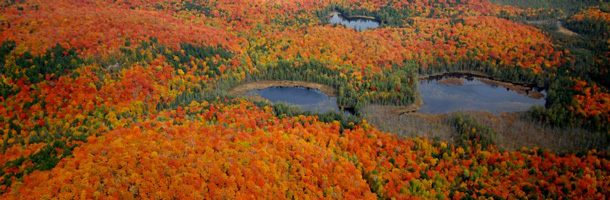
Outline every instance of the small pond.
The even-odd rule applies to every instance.
[[[330,97],[318,90],[301,87],[269,87],[269,88],[254,90],[250,90],[245,94],[252,95],[258,95],[274,103],[279,102],[284,102],[288,103],[293,104],[300,107],[305,110],[322,112],[334,111],[339,112],[340,110],[337,104],[337,97]]]
[[[491,85],[483,82],[488,82],[483,79],[472,77],[440,77],[442,78],[428,79],[419,82],[419,92],[424,103],[418,113],[434,114],[447,113],[460,110],[479,111],[488,111],[494,113],[502,112],[525,111],[534,105],[544,105],[546,93],[543,91],[537,91],[536,89],[522,90],[521,94],[515,91],[505,88],[507,87]]]
[[[371,19],[365,18],[356,18],[358,17],[350,18],[343,18],[339,13],[335,12],[329,17],[329,22],[335,24],[340,24],[354,29],[357,31],[362,31],[379,27],[380,23],[377,21]]]

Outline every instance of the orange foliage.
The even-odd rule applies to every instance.
[[[208,44],[212,46],[222,45],[237,51],[241,49],[238,38],[224,30],[189,22],[183,19],[172,17],[170,13],[153,11],[135,10],[105,3],[88,1],[70,1],[61,0],[57,1],[32,1],[24,5],[22,10],[15,6],[3,9],[2,20],[8,22],[0,33],[0,42],[13,41],[17,43],[20,54],[30,49],[35,55],[44,53],[49,48],[58,43],[67,48],[83,49],[83,54],[90,55],[116,53],[124,44],[128,38],[135,42],[151,37],[157,38],[161,43],[175,47],[183,42]]]
[[[592,7],[584,10],[580,13],[576,14],[572,16],[572,19],[577,20],[582,20],[586,18],[590,18],[591,19],[604,21],[610,23],[610,13],[602,11],[599,7]]]
[[[600,118],[601,122],[610,123],[610,95],[608,92],[604,92],[597,84],[588,84],[586,81],[576,80],[576,84],[574,87],[575,90],[582,93],[574,96],[573,98],[576,103],[575,106],[571,106],[569,110],[575,111],[576,113],[585,117],[590,117],[594,116]]]
[[[288,60],[298,66],[301,58],[325,61],[329,69],[353,73],[339,75],[351,81],[367,80],[368,75],[413,62],[424,68],[470,61],[501,68],[525,68],[539,74],[565,62],[563,53],[542,32],[532,27],[493,17],[501,12],[516,13],[514,8],[498,6],[482,0],[346,1],[267,1],[251,0],[203,1],[191,8],[193,1],[66,1],[33,1],[2,2],[0,42],[15,41],[16,47],[5,60],[7,66],[12,65],[28,50],[37,56],[58,43],[67,48],[76,47],[85,61],[63,76],[49,74],[40,82],[27,85],[23,79],[15,80],[7,74],[0,75],[2,90],[14,89],[15,93],[0,97],[0,125],[3,151],[0,157],[3,174],[1,182],[9,181],[9,175],[24,175],[0,187],[4,199],[77,198],[169,198],[268,199],[287,198],[390,199],[481,196],[514,199],[552,197],[604,199],[610,197],[610,163],[603,153],[591,152],[585,156],[555,155],[535,149],[512,152],[475,148],[468,150],[419,138],[405,139],[381,132],[364,121],[352,129],[341,129],[339,122],[325,123],[312,116],[276,117],[271,109],[240,100],[209,102],[200,100],[184,107],[165,106],[179,99],[180,95],[205,95],[212,90],[220,90],[219,82],[239,83],[246,80],[247,74],[261,65]],[[387,27],[360,32],[322,23],[315,15],[316,11],[328,7],[330,3],[374,12],[387,5],[415,10],[412,22],[400,27]],[[585,116],[598,116],[610,122],[610,98],[605,90],[585,82],[578,82],[576,89],[583,93],[573,97],[581,106],[573,108]],[[62,141],[82,145],[73,150],[73,157],[63,158],[53,170],[28,172],[34,165],[32,157],[44,147]],[[198,56],[180,60],[179,55],[186,55],[181,43],[215,47],[219,45],[234,55],[230,58]],[[156,49],[142,47],[149,37],[157,38],[160,44],[169,46],[178,53],[172,59]],[[107,66],[111,56],[122,55],[120,48],[140,51],[120,62],[113,68]],[[383,90],[379,86],[360,84],[354,89]],[[21,157],[26,161],[10,167],[4,167]],[[74,142],[74,138],[88,138],[87,143]],[[404,84],[395,89],[412,87]]]
[[[6,194],[28,199],[46,197],[74,198],[82,195],[88,198],[193,198],[197,199],[206,198],[239,199],[256,197],[301,199],[309,197],[317,198],[326,197],[349,199],[373,199],[365,180],[354,165],[345,158],[337,155],[330,149],[322,148],[314,143],[306,141],[315,131],[330,130],[338,131],[337,125],[322,124],[317,122],[310,125],[302,125],[295,120],[287,120],[279,121],[269,113],[260,110],[244,111],[244,108],[252,109],[252,105],[244,103],[234,106],[213,105],[210,110],[202,110],[202,106],[194,102],[190,107],[169,112],[161,112],[155,118],[151,118],[133,128],[123,128],[114,130],[99,137],[91,136],[87,145],[75,150],[74,158],[66,159],[51,171],[35,173],[25,179],[22,187]],[[211,121],[211,116],[216,115],[217,123],[203,123],[184,119],[185,114]],[[162,117],[167,117],[170,121],[158,121]],[[291,129],[281,128],[291,123]],[[310,116],[303,120],[313,120]],[[182,125],[174,125],[177,120]]]
[[[3,198],[87,198],[217,198],[310,198],[371,199],[376,197],[371,191],[384,198],[398,198],[475,195],[509,198],[533,197],[547,193],[574,198],[589,198],[602,199],[608,197],[610,161],[597,157],[596,151],[579,158],[573,155],[559,156],[535,149],[516,152],[485,151],[478,149],[466,155],[464,151],[443,143],[434,144],[422,139],[401,139],[379,131],[364,122],[352,130],[340,131],[339,123],[321,123],[315,117],[303,116],[282,119],[274,117],[269,108],[260,109],[251,103],[241,101],[231,105],[192,102],[188,107],[159,112],[128,128],[119,128],[99,136],[91,136],[86,144],[74,150],[74,157],[65,159],[51,171],[34,172],[4,194]]]
[[[406,61],[413,61],[422,64],[422,69],[426,66],[439,64],[440,60],[455,63],[461,60],[474,60],[488,63],[493,66],[504,67],[518,67],[531,69],[536,73],[540,72],[551,66],[556,66],[562,63],[563,52],[556,50],[556,46],[540,31],[530,26],[515,23],[494,17],[464,17],[462,22],[452,24],[450,19],[439,19],[415,18],[412,26],[400,28],[374,29],[360,33],[349,29],[330,27],[312,27],[305,30],[284,30],[276,32],[269,32],[258,40],[250,43],[254,48],[265,46],[273,47],[266,56],[264,52],[258,52],[260,64],[282,59],[313,58],[343,65],[350,65],[358,69],[365,67],[379,72],[383,64],[388,62],[400,64]]]

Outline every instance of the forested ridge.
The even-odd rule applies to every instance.
[[[610,197],[610,162],[606,148],[557,155],[541,148],[525,148],[515,151],[498,149],[493,131],[467,115],[451,114],[447,123],[457,133],[451,142],[428,138],[408,138],[380,131],[366,120],[360,110],[370,105],[408,106],[418,102],[418,78],[423,75],[458,72],[482,74],[492,79],[535,86],[546,90],[547,105],[530,109],[525,115],[545,126],[583,128],[602,141],[610,142],[610,3],[603,1],[538,0],[534,1],[470,0],[298,0],[276,1],[242,0],[171,0],[167,1],[109,0],[0,0],[0,194],[3,199],[42,199],[61,198],[112,199],[152,198],[161,199],[294,199],[317,198],[357,199],[514,199],[518,198],[605,199]],[[261,80],[293,80],[313,82],[331,86],[338,91],[337,104],[355,111],[354,115],[307,112],[289,105],[254,101],[230,95],[227,90],[238,85]],[[379,28],[359,32],[345,26],[330,24],[326,20],[331,11],[346,16],[370,16],[380,23]],[[562,21],[577,36],[568,36],[556,32],[555,21]],[[533,20],[549,21],[553,24],[532,25]]]

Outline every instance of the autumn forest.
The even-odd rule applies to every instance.
[[[0,0],[0,199],[606,199],[610,197],[610,1],[603,0],[152,0]],[[444,87],[468,86],[474,80],[544,102],[516,112],[474,111],[424,113],[422,109],[434,102],[425,100],[422,85],[434,76]],[[237,94],[234,88],[264,83],[273,85],[283,81],[294,84],[305,83],[317,86],[299,85],[311,90],[318,89],[335,100],[340,111],[320,112],[308,110],[288,103],[274,103],[261,97]],[[375,24],[374,28],[358,29],[328,20],[339,16],[348,21],[360,20]]]

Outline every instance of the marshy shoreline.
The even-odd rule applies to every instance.
[[[273,87],[301,87],[318,90],[326,95],[330,97],[337,97],[338,93],[336,89],[330,86],[322,84],[310,82],[301,81],[281,80],[264,80],[262,81],[258,81],[241,84],[229,89],[228,94],[237,96],[244,95],[251,90],[256,90],[268,88]]]

